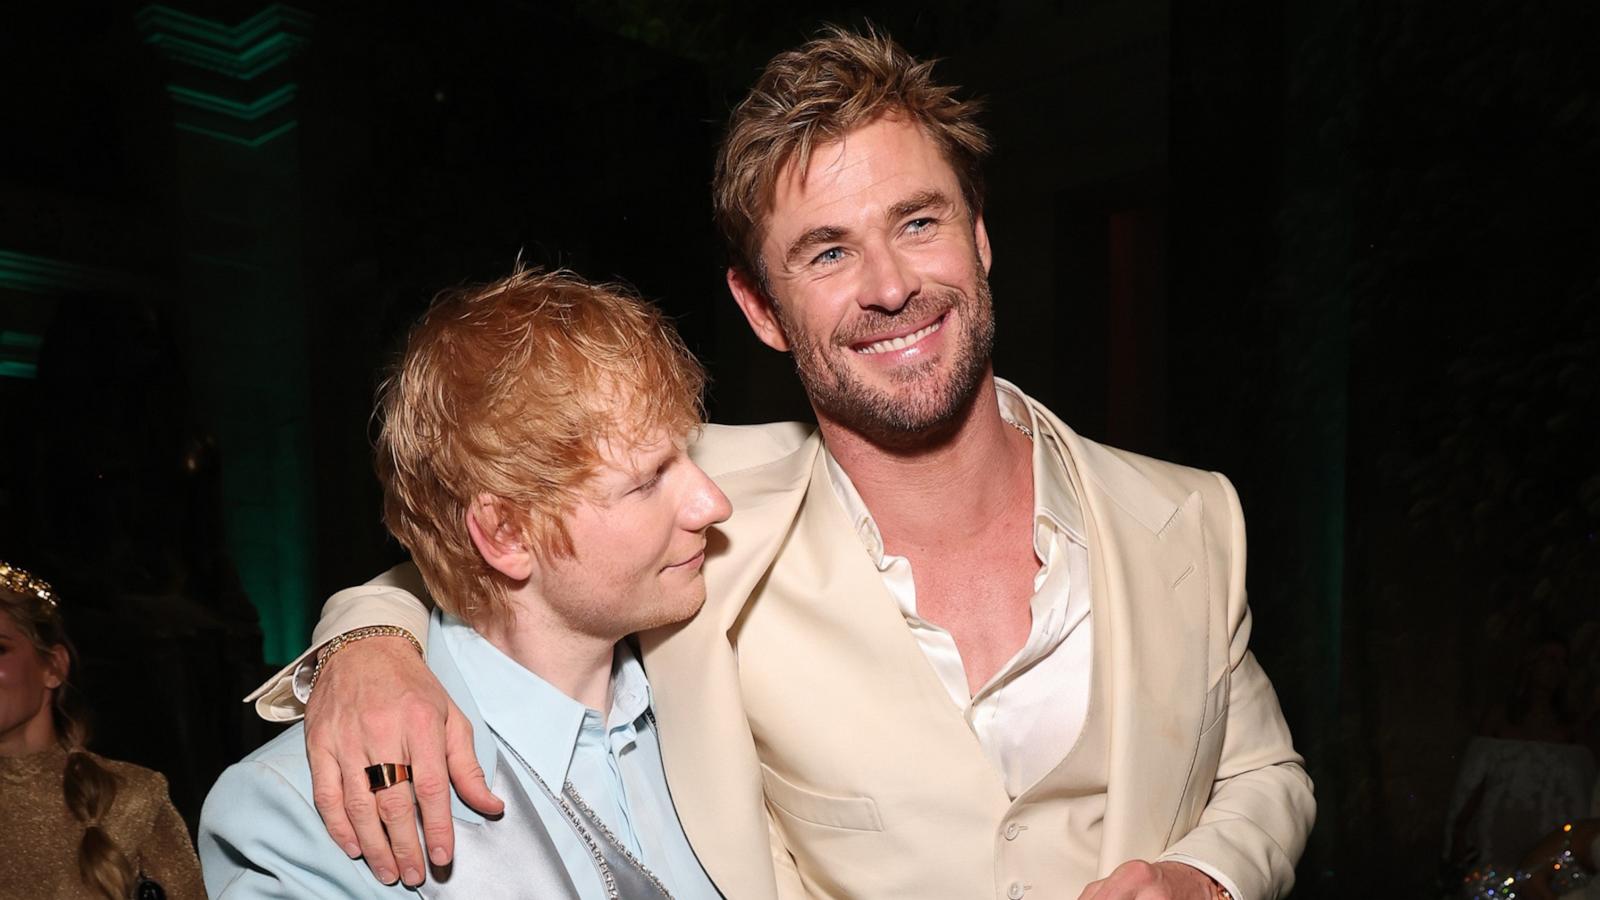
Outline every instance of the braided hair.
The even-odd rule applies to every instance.
[[[53,598],[0,583],[0,614],[9,618],[30,642],[42,660],[49,660],[59,648],[65,648],[67,661],[60,685],[52,690],[51,711],[56,739],[67,752],[63,783],[64,801],[70,813],[85,828],[78,849],[78,873],[85,889],[107,900],[125,900],[132,895],[138,874],[136,866],[102,827],[115,801],[121,780],[85,749],[88,733],[85,704],[68,678],[77,661],[76,651],[68,638]]]

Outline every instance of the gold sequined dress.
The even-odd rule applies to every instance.
[[[61,900],[93,897],[78,877],[77,854],[84,828],[67,809],[62,786],[66,760],[65,750],[55,748],[22,757],[0,757],[0,882],[0,899]],[[119,777],[120,786],[102,825],[110,837],[146,876],[162,885],[168,900],[203,900],[205,895],[198,862],[183,821],[170,802],[165,777],[144,768],[95,756],[98,762]]]

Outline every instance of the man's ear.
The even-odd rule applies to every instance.
[[[515,582],[525,581],[532,575],[535,560],[524,533],[510,520],[506,506],[500,498],[488,493],[480,493],[469,506],[465,515],[469,535],[477,551],[491,567]]]
[[[781,352],[787,352],[790,347],[779,323],[772,302],[753,276],[740,267],[729,267],[726,276],[729,289],[756,335],[766,345]]]
[[[65,682],[69,674],[70,666],[70,655],[65,645],[58,644],[51,647],[47,655],[43,683],[45,688],[53,690],[61,687]]]
[[[974,218],[974,239],[979,259],[987,275],[992,269],[992,252],[984,221],[981,212]]]

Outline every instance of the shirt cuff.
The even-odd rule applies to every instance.
[[[318,646],[312,648],[295,669],[292,679],[292,694],[303,705],[308,703],[311,692],[312,678],[316,668],[316,658],[322,647]]]
[[[1243,895],[1232,879],[1212,865],[1188,855],[1179,853],[1162,855],[1158,861],[1182,863],[1198,870],[1212,879],[1225,889],[1234,900],[1251,900]]]

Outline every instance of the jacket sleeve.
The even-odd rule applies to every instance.
[[[259,760],[245,760],[226,769],[206,799],[197,840],[206,891],[214,900],[297,900],[301,898],[356,898],[381,896],[386,890],[366,872],[363,862],[349,858],[334,844],[310,800],[275,767]]]
[[[1243,517],[1235,491],[1223,476],[1217,475],[1228,503],[1232,531],[1228,607],[1230,681],[1222,750],[1210,797],[1196,827],[1170,846],[1160,859],[1191,863],[1236,886],[1235,900],[1276,900],[1287,895],[1294,882],[1294,871],[1316,816],[1313,786],[1295,749],[1272,685],[1248,648],[1252,622],[1244,591],[1245,562]]]
[[[310,647],[245,698],[245,702],[254,702],[257,714],[268,721],[293,722],[304,715],[304,695],[295,691],[297,677],[303,684],[314,664],[316,651],[335,636],[359,628],[376,625],[396,625],[412,633],[425,649],[431,599],[415,566],[408,562],[391,569],[363,585],[339,591],[327,600],[313,633]]]

